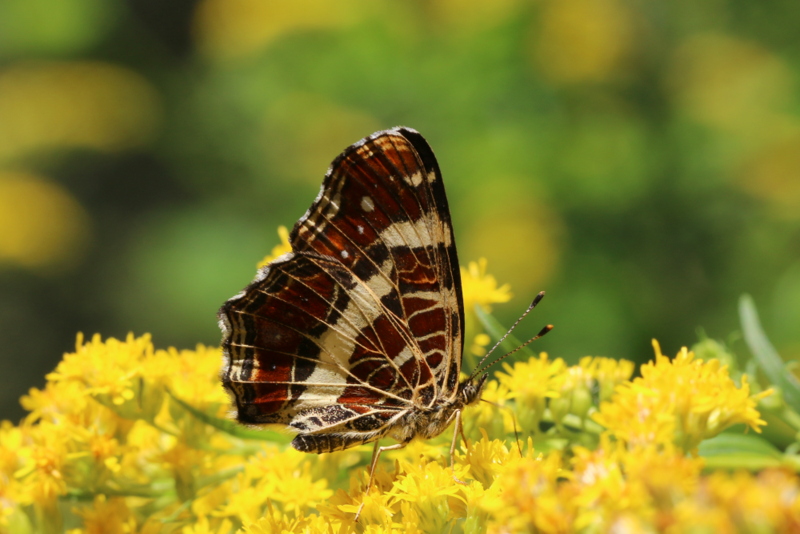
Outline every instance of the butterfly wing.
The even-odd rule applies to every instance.
[[[434,155],[422,136],[410,129],[400,128],[376,133],[349,147],[334,161],[325,178],[319,196],[289,235],[293,251],[266,266],[247,289],[226,303],[220,311],[225,362],[221,378],[235,399],[239,420],[248,423],[285,423],[304,434],[322,435],[334,441],[345,435],[356,441],[331,443],[336,450],[381,436],[413,406],[429,406],[438,398],[450,398],[456,394],[463,334],[463,308],[459,270],[445,192]]]

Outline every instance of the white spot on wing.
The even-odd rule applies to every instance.
[[[374,204],[371,198],[366,196],[363,196],[361,202],[361,208],[365,211],[370,212],[374,210]]]
[[[340,254],[343,259],[347,259],[349,256],[349,255],[348,251],[344,250],[342,250]]]
[[[418,171],[413,174],[409,176],[405,176],[404,179],[408,184],[415,187],[419,186],[422,182],[423,178],[421,171]]]

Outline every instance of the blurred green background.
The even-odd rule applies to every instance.
[[[344,147],[376,130],[403,124],[418,129],[434,148],[445,176],[462,264],[486,256],[490,273],[511,284],[515,299],[494,311],[508,325],[540,289],[549,294],[518,335],[533,334],[547,321],[557,328],[536,347],[572,361],[587,354],[649,360],[654,336],[668,354],[696,341],[699,326],[712,337],[726,338],[737,329],[736,302],[742,292],[754,294],[768,333],[786,358],[800,355],[800,31],[800,5],[796,1],[486,0],[381,1],[368,0],[2,0],[0,10],[0,418],[21,418],[18,397],[42,379],[74,344],[77,331],[118,337],[151,332],[158,347],[219,343],[215,310],[253,278],[256,263],[277,243],[277,225],[291,226],[312,202],[328,164]]]

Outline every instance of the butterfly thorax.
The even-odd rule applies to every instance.
[[[402,443],[406,443],[416,438],[427,439],[437,436],[443,432],[453,421],[457,412],[478,400],[488,375],[484,374],[476,381],[468,379],[460,383],[456,395],[449,399],[437,399],[431,406],[416,408],[410,411],[389,433],[392,438]]]

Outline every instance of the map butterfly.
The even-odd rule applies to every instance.
[[[224,304],[218,314],[223,335],[224,366],[220,378],[232,397],[238,421],[250,425],[284,424],[297,434],[290,445],[301,452],[328,453],[375,441],[368,489],[381,451],[405,447],[412,439],[436,437],[455,421],[451,460],[461,425],[461,410],[478,399],[488,374],[459,381],[464,331],[464,311],[459,267],[445,189],[436,159],[426,140],[413,129],[399,127],[376,133],[352,145],[332,162],[315,202],[294,226],[289,239],[293,249],[262,268],[252,283]],[[399,443],[378,448],[377,440],[388,435]]]

